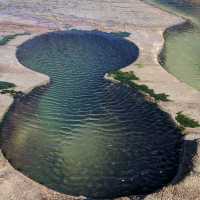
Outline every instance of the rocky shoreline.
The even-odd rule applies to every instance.
[[[54,1],[45,1],[50,10],[43,9],[39,8],[35,14],[31,7],[38,6],[45,6],[45,2],[34,1],[29,4],[24,1],[17,2],[16,0],[11,0],[6,2],[0,3],[0,29],[1,35],[6,35],[16,33],[28,32],[32,35],[25,35],[17,37],[4,46],[0,46],[1,57],[0,60],[0,81],[6,81],[16,84],[16,91],[21,91],[26,94],[36,87],[48,84],[50,78],[45,75],[33,71],[21,65],[15,56],[16,48],[25,41],[33,37],[50,31],[71,29],[71,28],[92,30],[97,29],[101,31],[112,32],[127,32],[131,34],[127,39],[136,44],[140,50],[140,55],[137,61],[121,71],[133,71],[140,79],[137,84],[144,84],[153,89],[159,93],[166,93],[170,97],[170,102],[159,102],[158,106],[163,110],[169,113],[174,121],[177,113],[181,111],[185,113],[192,118],[200,122],[200,92],[181,82],[162,68],[158,62],[157,57],[163,47],[164,41],[163,33],[170,27],[176,25],[186,23],[183,18],[175,16],[146,4],[138,0],[127,0],[122,3],[108,0],[103,2],[96,0],[88,7],[90,1],[84,0],[80,6],[78,1],[72,1],[67,5],[61,0],[55,3]],[[150,195],[137,197],[123,197],[123,199],[166,200],[170,200],[174,199],[178,200],[199,199],[200,193],[200,163],[199,156],[200,128],[186,128],[182,159],[180,165],[180,169],[177,175],[170,185],[155,193]],[[70,199],[84,199],[84,197],[73,197],[55,192],[33,181],[13,168],[5,158],[0,153],[0,200],[19,200]],[[0,121],[2,121],[5,114],[9,109],[13,102],[13,97],[8,94],[0,95]],[[11,11],[14,7],[21,12],[16,12],[18,16],[13,16]],[[49,19],[49,15],[55,16]],[[106,9],[102,12],[102,7]],[[52,6],[55,10],[51,10]],[[23,10],[26,15],[23,15]]]

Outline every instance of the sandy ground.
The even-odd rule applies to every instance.
[[[196,120],[200,121],[200,92],[181,82],[163,69],[159,64],[157,60],[157,56],[164,44],[163,33],[168,27],[178,24],[184,23],[184,19],[173,15],[148,5],[138,0],[106,0],[102,1],[98,0],[34,0],[30,1],[20,0],[8,0],[6,1],[0,1],[0,35],[5,35],[15,33],[30,32],[32,35],[19,36],[4,46],[0,46],[0,80],[15,83],[18,91],[29,93],[33,88],[49,83],[49,77],[30,70],[21,65],[16,58],[15,54],[17,46],[36,35],[55,30],[64,30],[72,28],[92,30],[97,29],[103,31],[111,32],[125,31],[131,33],[128,39],[138,45],[140,49],[140,55],[137,61],[122,70],[133,71],[140,79],[139,84],[145,84],[154,89],[156,93],[165,93],[169,95],[171,102],[161,102],[159,105],[163,110],[168,112],[174,119],[177,112],[182,111]],[[185,138],[183,155],[178,174],[170,185],[155,193],[150,195],[137,197],[123,197],[124,200],[133,199],[158,200],[196,200],[200,199],[200,170],[199,147],[200,129],[187,129],[187,135]],[[13,168],[0,153],[0,200],[40,200],[51,199],[83,199],[83,197],[73,197],[57,193],[31,180]],[[0,95],[0,121],[13,102],[13,98],[8,95]]]

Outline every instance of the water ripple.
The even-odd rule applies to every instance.
[[[34,70],[47,74],[51,77],[52,83],[47,87],[43,87],[36,90],[16,104],[8,116],[2,128],[2,137],[3,141],[2,148],[7,157],[14,166],[37,181],[61,192],[76,195],[84,195],[95,198],[122,196],[128,194],[145,194],[156,190],[169,182],[174,176],[177,170],[181,140],[181,135],[170,120],[168,115],[157,108],[154,104],[146,102],[142,95],[133,89],[120,84],[114,84],[104,79],[105,73],[126,66],[135,60],[139,53],[136,46],[121,38],[117,38],[105,33],[96,32],[73,31],[69,32],[51,33],[37,37],[21,45],[16,53],[20,62]]]

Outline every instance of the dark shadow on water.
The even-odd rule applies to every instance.
[[[125,38],[129,37],[131,34],[132,33],[126,32],[112,32],[110,33],[114,36]]]
[[[175,185],[182,181],[192,170],[193,168],[193,159],[197,152],[197,148],[198,148],[196,140],[184,140],[183,147],[181,154],[181,159],[178,172],[175,178],[173,179],[172,184]]]

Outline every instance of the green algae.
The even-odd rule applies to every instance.
[[[15,87],[15,84],[13,84],[8,82],[0,81],[0,90],[5,90],[6,89]]]
[[[187,116],[181,112],[178,112],[175,118],[177,121],[178,122],[180,123],[181,127],[185,127],[183,128],[188,127],[193,128],[200,127],[200,123],[197,121]]]
[[[154,90],[149,88],[147,85],[142,84],[138,84],[134,81],[136,81],[140,79],[132,72],[124,72],[117,70],[119,71],[115,71],[109,74],[111,76],[116,80],[120,81],[123,84],[125,84],[134,88],[145,94],[147,94],[155,99],[156,102],[161,101],[171,101],[168,98],[169,95],[168,95],[164,93],[160,93],[156,94]]]
[[[138,64],[134,64],[139,68],[143,68],[144,66],[144,64],[140,63],[136,63]]]
[[[18,36],[27,35],[31,34],[29,33],[16,33],[18,34],[14,34],[3,36],[0,38],[0,46],[6,45],[8,42],[14,39]]]
[[[113,36],[125,38],[130,36],[132,34],[128,32],[111,32],[111,33]]]

